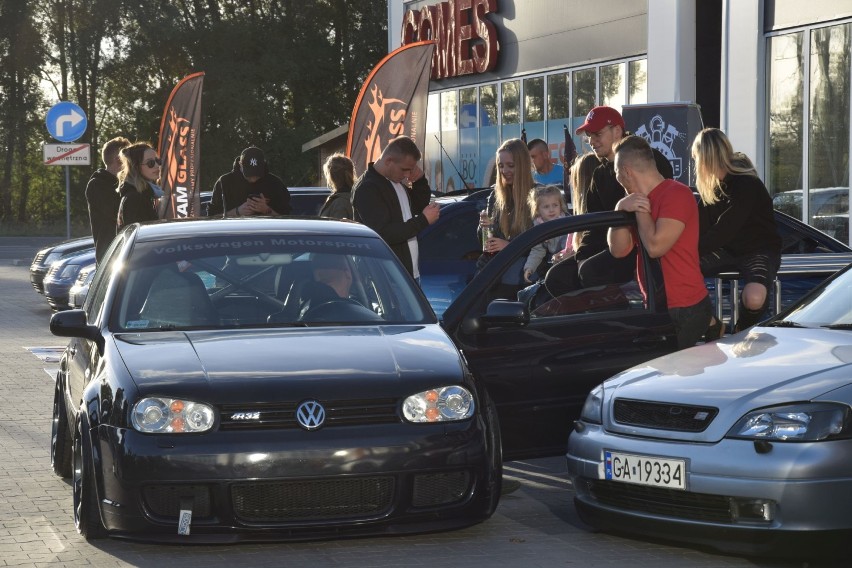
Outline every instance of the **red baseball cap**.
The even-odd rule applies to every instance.
[[[583,124],[574,131],[578,135],[584,132],[592,133],[597,132],[610,125],[617,125],[625,129],[625,123],[620,113],[612,107],[606,106],[597,106],[590,110]]]

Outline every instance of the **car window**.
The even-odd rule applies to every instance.
[[[104,260],[98,265],[87,296],[82,308],[86,311],[88,320],[92,322],[96,319],[101,309],[107,290],[110,279],[108,277],[112,271],[125,239],[125,235],[121,234],[114,239],[104,256]]]
[[[296,193],[291,193],[290,198],[291,214],[299,216],[317,216],[319,213],[329,194],[318,193],[306,193],[302,194]]]
[[[433,323],[434,315],[397,259],[379,239],[333,237],[305,239],[284,235],[264,235],[256,237],[197,237],[174,241],[137,244],[126,264],[124,281],[114,307],[113,324],[116,329],[128,331],[190,329],[219,329],[240,327],[345,324]]]

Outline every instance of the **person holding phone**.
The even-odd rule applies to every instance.
[[[291,211],[289,191],[281,179],[270,172],[263,150],[256,147],[248,147],[235,159],[232,171],[220,177],[215,183],[211,202],[208,211],[208,216],[239,217],[243,216],[280,215],[288,215]]]

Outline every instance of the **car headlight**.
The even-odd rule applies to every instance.
[[[816,441],[850,437],[850,410],[848,406],[834,403],[801,403],[757,410],[749,413],[742,417],[726,435],[731,438],[776,441]]]
[[[589,394],[585,402],[580,415],[581,420],[591,423],[598,424],[602,424],[602,413],[604,393],[603,385],[598,385]]]
[[[214,423],[215,414],[213,408],[206,404],[186,400],[157,397],[149,397],[138,401],[134,406],[131,413],[131,421],[134,428],[140,432],[149,433],[193,433],[204,432],[211,429]]]
[[[445,387],[427,390],[407,397],[403,403],[403,414],[406,420],[417,423],[431,423],[463,420],[472,417],[474,410],[474,402],[470,391],[460,386],[449,386]]]
[[[43,266],[47,266],[48,267],[54,262],[62,257],[62,254],[58,252],[52,252],[54,253],[49,253],[46,257],[43,262]]]

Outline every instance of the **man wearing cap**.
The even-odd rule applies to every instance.
[[[628,194],[616,178],[614,166],[614,146],[623,138],[628,135],[622,115],[614,108],[606,106],[599,106],[593,108],[588,114],[583,124],[575,130],[575,134],[584,134],[586,141],[601,163],[594,171],[591,184],[586,192],[585,201],[588,212],[615,210],[617,203]],[[625,282],[633,279],[635,260],[633,255],[620,259],[614,258],[608,250],[607,241],[607,228],[586,231],[575,245],[576,257],[579,267],[579,277],[583,287],[588,287],[618,282]],[[657,150],[652,149],[657,169],[665,179],[673,179],[673,169],[667,158]]]
[[[270,172],[263,151],[256,147],[249,147],[244,150],[239,157],[235,159],[233,170],[222,176],[216,181],[211,202],[208,211],[208,216],[236,217],[262,215],[286,215],[291,212],[289,192],[281,179]]]

